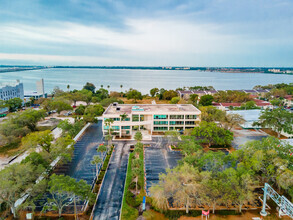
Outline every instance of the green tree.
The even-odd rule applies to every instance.
[[[82,120],[78,120],[73,123],[75,124],[73,124],[67,119],[65,120],[63,120],[59,122],[58,127],[62,129],[64,135],[69,134],[71,138],[72,138],[77,135],[80,130],[81,130],[84,125],[84,122]]]
[[[32,165],[37,167],[38,166],[43,166],[44,168],[48,168],[49,164],[49,161],[44,158],[41,154],[42,153],[33,152],[29,154],[26,158],[21,161],[21,164],[29,163],[32,164]]]
[[[279,106],[279,108],[282,104],[283,106],[283,101],[280,99],[274,99],[270,100],[270,103],[274,106]]]
[[[141,141],[143,137],[142,138],[142,133],[139,131],[137,131],[134,136],[134,139],[138,142],[140,142]]]
[[[12,115],[10,123],[15,124],[19,127],[26,127],[30,129],[32,131],[36,131],[36,126],[37,122],[44,118],[46,114],[45,115],[45,111],[41,110],[35,110],[29,109],[20,113],[16,113],[13,115]]]
[[[96,91],[96,96],[101,100],[105,100],[103,99],[109,98],[109,94],[108,90],[101,88],[100,89]]]
[[[125,113],[124,113],[120,115],[121,121],[125,121],[127,119],[128,115]]]
[[[163,99],[166,100],[173,100],[171,99],[178,96],[178,95],[176,91],[172,90],[166,90],[168,91],[164,91],[163,95]]]
[[[94,117],[101,116],[105,110],[104,109],[102,105],[98,104],[96,105],[91,105],[87,107],[86,108],[84,114],[92,114],[96,116]]]
[[[108,142],[108,146],[111,147],[112,145],[112,137],[111,130],[112,130],[111,126],[114,122],[114,120],[110,118],[106,119],[105,119],[104,123],[107,128],[108,132],[108,133],[105,138]]]
[[[88,199],[91,195],[91,186],[87,184],[85,180],[80,180],[78,183],[75,179],[68,176],[60,175],[53,174],[52,176],[51,174],[50,180],[48,184],[49,188],[49,191],[52,196],[51,198],[48,198],[48,202],[46,204],[43,208],[43,210],[58,210],[59,217],[61,217],[63,209],[65,207],[74,203],[75,208],[76,206],[76,202],[82,200]],[[76,207],[75,209],[75,214],[76,212]]]
[[[68,103],[62,100],[54,100],[52,103],[52,109],[56,110],[60,115],[61,111],[71,110],[73,109],[71,105]]]
[[[201,116],[200,116],[202,121],[211,122],[216,122],[223,121],[226,115],[226,112],[220,110],[213,106],[202,106],[199,108],[201,112]]]
[[[78,115],[83,115],[85,111],[85,108],[87,108],[83,105],[78,106],[75,110],[75,114]]]
[[[132,173],[134,180],[136,184],[136,194],[138,194],[138,179],[141,174],[141,169],[139,168],[134,168],[133,170],[132,168]]]
[[[168,145],[174,145],[177,140],[178,142],[178,136],[179,138],[180,134],[178,131],[174,130],[168,130],[170,131],[166,131],[164,135],[165,135],[165,136],[168,140]]]
[[[23,100],[19,98],[13,98],[11,99],[6,101],[5,104],[9,109],[9,112],[14,112],[22,108],[23,102]]]
[[[181,100],[180,99],[179,97],[173,97],[170,102],[170,104],[179,104],[177,103]]]
[[[292,127],[293,121],[293,113],[292,113],[281,108],[277,108],[272,110],[267,109],[263,111],[262,112],[259,118],[259,121],[252,124],[254,125],[270,128],[277,131],[278,133],[278,138],[280,138],[280,132],[285,132],[289,134],[293,134],[293,125]]]
[[[51,145],[50,150],[50,154],[53,158],[54,159],[58,157],[60,157],[60,159],[64,160],[67,162],[71,161],[73,152],[74,150],[74,143],[75,143],[69,135],[68,135],[64,137],[60,137]]]
[[[14,218],[16,218],[17,214],[15,203],[18,199],[22,197],[26,190],[31,188],[35,184],[34,182],[39,175],[45,170],[43,169],[36,169],[32,164],[28,163],[24,163],[20,164],[16,163],[5,168],[0,171],[0,203],[4,202],[11,208]]]
[[[94,84],[87,82],[85,86],[84,85],[83,89],[93,92],[91,93],[95,93],[95,90],[96,88]]]
[[[209,122],[202,121],[199,126],[194,128],[191,134],[191,135],[196,137],[201,143],[208,144],[209,148],[212,145],[230,145],[233,139],[233,134],[231,131],[218,127],[216,123],[212,122],[208,123]]]
[[[98,155],[94,155],[92,159],[91,164],[96,166],[96,176],[98,176],[98,166],[103,163],[103,162],[102,158]]]
[[[82,95],[82,99],[83,99],[82,101],[86,102],[88,106],[92,100],[93,94],[93,92],[89,90],[85,89],[81,90],[80,92]]]
[[[50,130],[48,130],[44,131],[34,132],[29,134],[23,138],[22,139],[21,143],[23,147],[28,149],[31,148],[36,148],[40,146],[42,149],[49,153],[50,153],[51,142],[54,140],[53,135],[52,135]]]
[[[219,121],[222,128],[230,130],[238,125],[243,124],[245,121],[243,117],[239,114],[232,113],[226,114],[226,112],[225,111],[225,116]]]
[[[189,101],[195,104],[198,102],[198,98],[199,98],[197,94],[191,94],[189,98]]]
[[[247,103],[241,105],[241,109],[249,110],[250,109],[257,109],[258,108],[255,102],[253,101],[250,101],[246,102]]]
[[[213,99],[214,101],[214,97],[211,95],[203,95],[200,99],[199,104],[203,106],[208,106],[212,105]]]
[[[200,150],[202,150],[202,147],[195,141],[191,139],[187,139],[183,140],[183,141],[179,143],[179,147],[182,149],[181,153],[186,157],[194,154]]]
[[[158,94],[159,90],[158,88],[153,88],[150,90],[150,94],[153,98],[154,97]]]
[[[140,91],[134,89],[130,89],[126,94],[127,99],[133,99],[136,104],[137,99],[138,100],[142,100],[142,96],[141,92],[138,92]]]
[[[242,206],[246,203],[253,203],[256,198],[254,191],[257,185],[257,183],[253,178],[248,172],[243,173],[237,169],[238,170],[236,170],[232,168],[227,168],[229,169],[224,170],[222,174],[223,176],[222,178],[225,182],[223,190],[224,190],[228,193],[226,193],[233,202],[233,203],[238,205],[239,208],[239,212],[243,211],[242,210]],[[232,191],[230,190],[233,189]]]
[[[97,152],[101,152],[101,154],[102,154],[107,151],[107,147],[103,144],[100,144],[97,149]]]

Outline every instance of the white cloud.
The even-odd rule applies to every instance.
[[[211,50],[215,52],[220,51],[230,44],[230,42],[235,41],[237,37],[230,35],[217,34],[220,27],[210,24],[204,25],[200,25],[183,21],[170,21],[164,20],[160,21],[148,19],[141,20],[128,19],[125,23],[128,29],[121,31],[110,29],[106,27],[88,26],[72,23],[60,23],[50,26],[40,27],[15,24],[7,24],[1,27],[0,39],[7,43],[12,42],[22,44],[29,44],[34,43],[36,47],[47,43],[60,43],[68,45],[91,45],[106,46],[117,49],[122,49],[127,51],[148,52],[155,52],[170,53],[168,52],[201,53],[210,52]]]
[[[83,64],[84,65],[92,65],[96,64],[103,65],[103,63],[111,64],[109,63],[114,62],[115,62],[119,63],[124,60],[119,59],[91,56],[68,56],[54,55],[32,54],[22,54],[0,53],[0,60],[8,61],[10,60],[15,61],[19,60],[23,61],[27,61],[31,63],[41,64],[54,65],[62,64],[75,65]]]

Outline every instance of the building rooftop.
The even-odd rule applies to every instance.
[[[121,114],[125,113],[127,114],[148,113],[157,113],[159,112],[163,113],[184,112],[194,112],[199,113],[201,112],[197,108],[190,104],[116,104],[116,106],[112,104],[111,104],[104,113],[104,115],[107,114],[117,114],[117,113]]]
[[[10,82],[0,83],[0,88],[2,88],[8,86],[14,87],[20,84],[20,82],[18,81],[14,82]]]

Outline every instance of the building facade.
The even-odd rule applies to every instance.
[[[131,136],[137,131],[142,131],[146,132],[151,135],[164,132],[170,130],[175,130],[182,131],[186,129],[190,129],[195,127],[200,120],[201,111],[197,109],[197,108],[190,104],[144,104],[140,105],[126,104],[122,104],[112,103],[103,114],[103,133],[105,136],[108,132],[109,126],[105,121],[107,119],[111,119],[114,121],[110,126],[113,131],[113,134],[120,137]]]
[[[42,79],[38,81],[36,81],[36,85],[37,91],[30,92],[26,92],[24,95],[25,101],[26,102],[30,101],[30,98],[38,99],[41,98],[47,98],[47,93],[45,93],[44,84],[44,80]]]
[[[24,96],[23,83],[20,83],[17,79],[16,83],[6,83],[0,84],[0,100],[2,100],[6,101],[11,99],[16,98],[24,99]]]

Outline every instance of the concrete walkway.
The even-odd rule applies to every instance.
[[[93,211],[93,220],[110,219],[119,219],[120,215],[120,210],[122,202],[125,181],[129,154],[129,150],[128,146],[126,146],[125,142],[119,142],[116,146],[113,152],[107,172],[104,178],[104,181],[100,189],[100,192],[98,196],[96,204]]]

